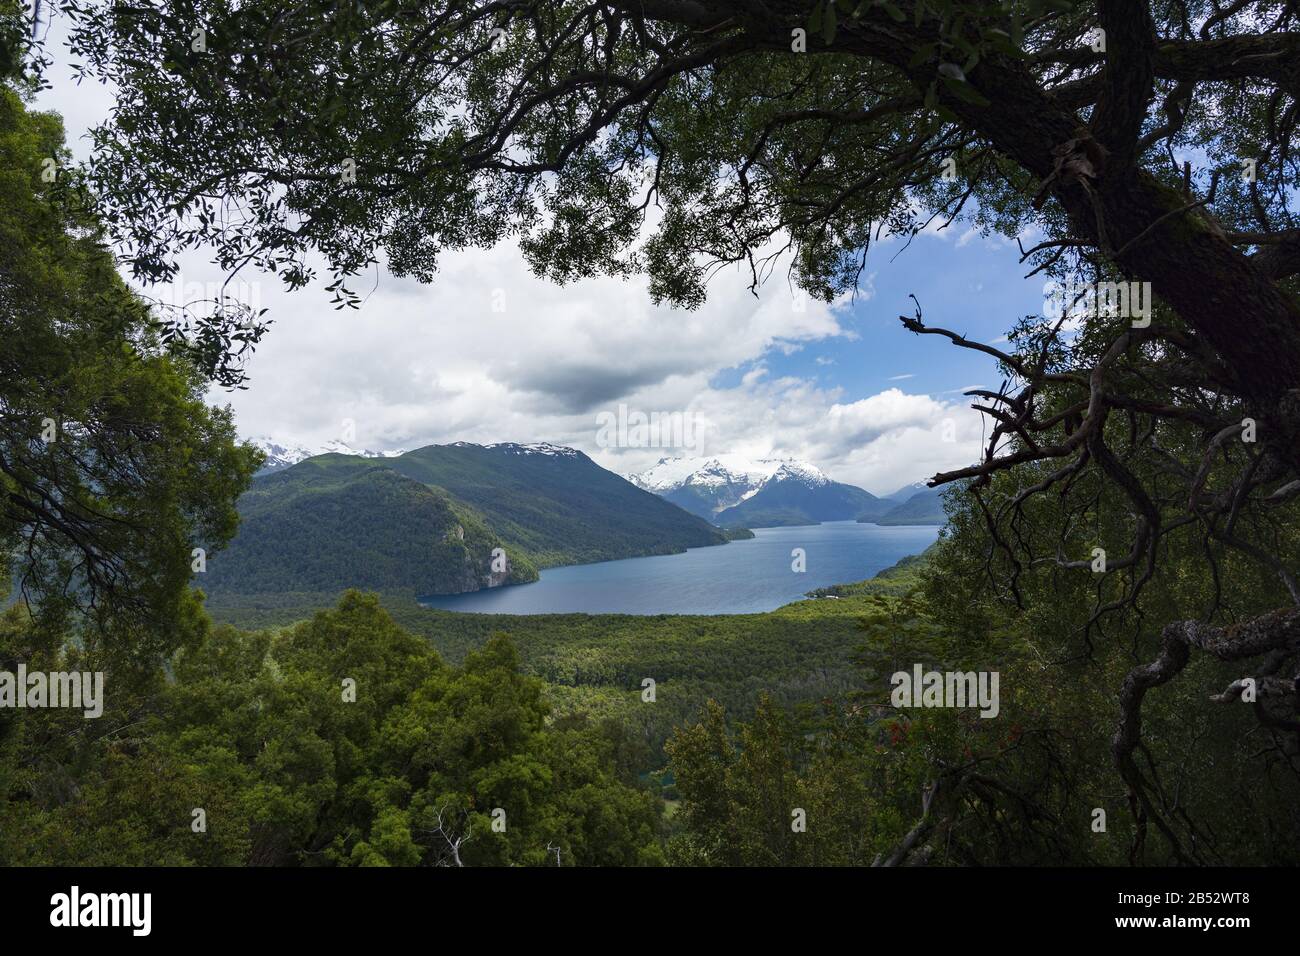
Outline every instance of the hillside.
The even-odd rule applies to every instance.
[[[635,721],[653,752],[651,766],[663,761],[660,749],[674,726],[696,720],[708,699],[716,699],[739,717],[751,713],[758,694],[764,692],[786,707],[810,704],[861,689],[863,678],[853,664],[862,642],[862,619],[876,610],[871,595],[905,593],[916,586],[927,559],[913,555],[867,581],[827,588],[769,613],[729,615],[632,615],[612,614],[498,615],[450,612],[419,606],[411,596],[383,591],[381,604],[406,631],[425,637],[448,661],[459,662],[496,632],[508,634],[516,643],[525,672],[547,680],[549,697],[562,714],[580,709],[597,716],[616,716]],[[337,604],[337,593],[267,595],[265,600],[210,600],[208,606],[215,619],[246,628],[280,627]],[[649,708],[640,700],[641,680],[649,675],[657,682],[657,702]]]
[[[452,594],[536,579],[539,567],[680,552],[688,548],[726,543],[730,535],[654,495],[637,488],[573,450],[548,445],[453,445],[428,447],[387,459],[338,454],[320,455],[256,478],[239,503],[242,526],[228,549],[213,555],[200,584],[208,592],[250,593],[336,591],[348,587],[406,590],[422,594]],[[491,550],[500,547],[507,553],[508,571],[491,570]]]
[[[213,556],[198,583],[208,592],[254,594],[358,588],[408,589],[421,594],[451,594],[537,579],[537,571],[526,558],[491,532],[477,515],[441,492],[372,464],[356,470],[319,468],[309,462],[257,480],[240,502],[241,528],[229,547]],[[506,571],[492,571],[492,549],[501,548],[506,552]]]
[[[603,469],[579,451],[550,445],[499,444],[486,446],[460,443],[428,446],[382,462],[386,466],[421,483],[435,485],[476,509],[495,532],[524,552],[540,568],[564,564],[585,563],[645,555],[677,553],[689,548],[725,543],[727,536],[705,521]]]
[[[942,489],[934,488],[918,492],[906,501],[891,508],[883,514],[873,519],[860,517],[859,521],[869,521],[881,526],[930,524],[941,525],[947,523],[947,516],[944,509]]]

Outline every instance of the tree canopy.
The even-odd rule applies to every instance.
[[[122,281],[62,141],[62,125],[56,116],[28,111],[14,88],[0,85],[0,371],[0,550],[6,557],[0,576],[21,600],[57,629],[75,612],[95,641],[108,640],[108,650],[139,661],[174,647],[183,628],[195,547],[218,548],[236,529],[234,501],[252,474],[255,451],[237,445],[229,412],[205,403],[206,381],[189,359],[161,341],[150,310]]]

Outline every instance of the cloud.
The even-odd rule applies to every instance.
[[[829,305],[792,294],[784,283],[772,282],[751,296],[743,269],[724,270],[714,279],[707,304],[692,313],[652,304],[645,281],[595,277],[561,287],[529,274],[516,247],[504,243],[492,249],[448,252],[436,281],[427,286],[380,272],[353,280],[359,292],[376,285],[359,310],[334,311],[319,287],[288,294],[274,278],[245,277],[275,323],[249,363],[250,388],[240,392],[211,391],[208,400],[232,407],[240,432],[312,445],[341,436],[350,421],[355,431],[354,445],[379,450],[461,440],[478,442],[547,440],[580,448],[614,471],[637,471],[668,455],[729,453],[805,457],[835,478],[879,492],[979,458],[979,416],[957,403],[891,388],[863,397],[840,386],[780,373],[786,355],[816,347],[820,377],[834,378],[837,348],[858,338],[851,310],[875,296],[875,274],[866,274],[856,295]],[[599,444],[597,415],[620,408],[689,417],[695,448],[617,448]],[[63,112],[75,153],[84,159],[87,149],[79,134],[108,115],[114,94],[103,86],[73,87],[61,65],[39,104]],[[182,254],[180,283],[219,284],[223,276],[199,253]],[[949,241],[955,232],[934,225],[925,234]]]
[[[640,471],[663,457],[702,456],[731,452],[757,457],[798,457],[814,462],[834,479],[886,494],[906,483],[978,460],[981,444],[980,417],[969,408],[892,388],[860,400],[843,401],[840,388],[821,388],[799,377],[773,379],[753,378],[728,389],[704,389],[691,393],[679,408],[692,424],[693,446],[688,448],[598,448],[592,455],[603,466],[622,473]],[[636,395],[629,407],[646,413],[666,408],[693,388],[689,383],[669,401]]]

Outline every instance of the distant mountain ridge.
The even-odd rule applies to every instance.
[[[340,439],[333,439],[313,448],[298,444],[284,444],[270,437],[262,436],[247,441],[261,450],[267,458],[256,475],[262,475],[287,468],[314,456],[326,454],[338,454],[353,455],[365,458],[377,458],[396,457],[404,454],[405,450],[398,450],[381,452],[355,449]]]
[[[740,455],[727,454],[703,458],[663,458],[654,466],[642,472],[626,476],[628,481],[641,488],[659,495],[692,513],[711,521],[722,511],[740,503],[753,495],[783,466],[805,469],[810,473],[821,474],[814,466],[790,458],[750,459]]]
[[[932,491],[924,481],[917,481],[908,484],[890,494],[883,496],[885,498],[900,503],[905,503],[917,494]]]
[[[872,519],[888,510],[893,505],[857,487],[833,481],[812,466],[783,465],[756,492],[740,503],[720,512],[714,520],[722,527],[765,527],[816,524],[825,521]]]
[[[450,594],[536,579],[538,568],[680,552],[689,548],[727,543],[729,535],[703,520],[605,470],[580,451],[547,443],[478,445],[460,442],[387,455],[325,453],[261,473],[240,501],[241,528],[227,549],[213,555],[199,584],[211,592],[334,591],[351,587],[398,587],[426,594]],[[506,563],[492,562],[495,549],[505,553]]]
[[[731,454],[697,458],[664,458],[648,470],[627,476],[629,481],[725,528],[816,524],[822,521],[851,520],[883,524],[943,524],[946,519],[936,493],[922,482],[912,483],[887,496],[880,498],[858,487],[834,481],[813,464],[794,458],[751,459]],[[909,504],[917,495],[926,503]]]
[[[915,525],[943,525],[947,523],[947,516],[942,499],[943,489],[922,486],[921,490],[875,519],[873,523],[884,526]],[[859,522],[869,519],[859,518]]]

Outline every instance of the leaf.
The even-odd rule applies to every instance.
[[[913,68],[918,67],[929,61],[934,55],[937,49],[937,44],[925,44],[918,48],[907,64],[909,68]]]
[[[825,44],[829,47],[833,42],[835,37],[837,26],[837,15],[834,0],[830,0],[827,4],[823,18],[823,36]]]
[[[893,3],[888,0],[883,0],[880,4],[881,8],[896,22],[900,23],[905,22],[906,17],[902,10]]]
[[[806,27],[807,31],[810,35],[814,35],[821,31],[822,15],[822,4],[818,3],[814,7],[807,20]]]
[[[968,83],[949,79],[945,77],[944,84],[948,91],[958,98],[968,103],[979,106],[986,107],[990,105],[990,101],[976,90]]]

